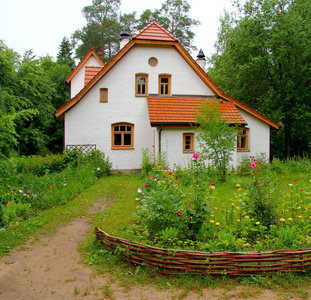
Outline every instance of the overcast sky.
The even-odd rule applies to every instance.
[[[40,56],[44,56],[48,54],[55,58],[59,50],[59,46],[64,36],[69,37],[74,31],[83,27],[86,23],[81,11],[83,7],[92,4],[92,0],[0,0],[0,39],[4,41],[7,46],[22,54],[27,50],[32,49],[35,55]],[[229,11],[233,11],[232,0],[188,0],[191,6],[190,17],[200,21],[201,25],[193,28],[196,35],[194,45],[202,49],[207,57],[211,55],[214,51],[213,47],[217,38],[217,34],[220,23],[219,20],[225,9]],[[121,12],[126,14],[137,10],[137,17],[145,10],[159,8],[165,0],[121,0]],[[191,53],[195,57],[198,53]]]

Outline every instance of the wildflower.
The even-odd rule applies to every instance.
[[[293,219],[292,218],[288,218],[288,221],[293,221]]]
[[[182,215],[182,211],[180,210],[176,212],[177,216],[178,216]]]
[[[139,188],[137,192],[138,193],[142,193],[142,190]]]
[[[55,193],[56,192],[51,193],[54,195]]]
[[[176,176],[175,179],[179,179],[180,178]]]
[[[286,189],[287,187],[288,186],[284,186],[282,187]]]
[[[170,183],[172,186],[173,182],[173,181],[171,181]]]
[[[301,219],[303,218],[300,214],[300,216],[297,217]]]
[[[22,194],[24,192],[21,190],[19,190],[19,193]]]
[[[68,184],[64,183],[64,187],[65,186]]]
[[[262,240],[259,236],[258,241],[261,242],[262,242]]]
[[[140,198],[137,198],[134,200],[139,201],[140,201]]]
[[[286,219],[282,218],[281,217],[280,222],[285,222],[285,220]]]
[[[215,189],[215,186],[211,186],[211,189]]]
[[[239,184],[236,185],[237,188],[241,188],[241,185]]]
[[[294,179],[294,181],[298,181],[298,179]]]
[[[162,183],[165,183],[165,181],[162,181]]]
[[[257,223],[256,221],[256,225],[260,225],[260,224],[259,220]]]
[[[99,171],[100,169],[98,166],[97,170]]]
[[[299,210],[302,208],[300,207],[296,208]]]
[[[214,215],[211,215],[211,217],[214,217]]]
[[[242,188],[239,188],[238,191],[242,191]]]
[[[209,188],[211,189],[212,187],[210,184]]]
[[[154,168],[151,169],[154,170]],[[135,224],[134,223],[134,225],[135,225]]]
[[[215,225],[218,226],[221,224],[218,222],[216,222]]]
[[[170,172],[169,171],[169,175],[172,175],[174,173]]]
[[[215,186],[215,183],[211,183],[211,186]]]
[[[192,158],[196,160],[198,160],[199,156],[200,156],[199,153],[194,153]]]
[[[301,188],[300,191],[304,191],[305,190]]]
[[[145,187],[149,187],[149,184],[145,184]]]
[[[178,187],[178,184],[175,184],[175,187]]]
[[[249,216],[245,216],[246,219],[249,219]]]
[[[215,221],[214,220],[210,220],[210,223],[214,223]]]
[[[289,184],[289,186],[292,186],[294,184]]]
[[[136,209],[140,208],[138,207],[140,206],[136,206]]]
[[[189,201],[189,204],[192,204],[192,201]]]
[[[256,163],[254,162],[251,163],[251,168],[256,168]]]
[[[240,222],[240,219],[238,219],[237,222]]]

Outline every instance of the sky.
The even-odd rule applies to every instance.
[[[20,54],[32,49],[34,54],[38,56],[42,56],[49,55],[55,58],[59,50],[59,46],[64,36],[69,38],[75,30],[79,29],[86,25],[86,21],[81,11],[84,7],[92,4],[92,0],[0,0],[0,38],[7,46]],[[189,14],[191,18],[201,21],[201,25],[192,28],[195,34],[194,44],[198,49],[202,49],[206,56],[209,57],[214,53],[214,45],[217,39],[217,34],[220,24],[219,20],[225,9],[228,11],[233,11],[232,0],[187,0],[191,7]],[[121,0],[121,13],[129,13],[137,10],[137,17],[146,9],[159,9],[165,0],[154,0],[150,1],[142,0]],[[196,57],[197,53],[193,52],[191,56]]]

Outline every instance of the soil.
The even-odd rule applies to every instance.
[[[111,282],[109,274],[97,274],[95,270],[84,265],[81,261],[81,255],[77,249],[81,242],[92,228],[86,216],[75,220],[68,225],[59,229],[56,234],[41,237],[38,242],[28,244],[18,248],[11,255],[0,258],[0,299],[10,300],[14,299],[41,299],[75,299],[79,298],[92,299],[149,299],[153,300],[174,299],[254,299],[300,299],[291,297],[285,293],[279,293],[252,287],[238,286],[232,289],[205,289],[197,293],[191,291],[187,293],[181,289],[169,289],[162,292],[150,285],[138,285],[128,288],[121,287],[118,282]],[[94,213],[106,207],[98,204],[93,206],[90,213]],[[311,290],[305,291],[311,295]],[[311,299],[306,297],[306,292],[304,299]]]

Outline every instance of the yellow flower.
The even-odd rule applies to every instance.
[[[240,219],[238,219],[237,222],[240,222]]]
[[[211,215],[211,217],[214,217],[214,215]]]
[[[214,220],[210,220],[210,223],[214,223],[215,221]]]
[[[285,220],[286,219],[282,218],[281,217],[280,222],[285,222]]]
[[[242,186],[239,184],[237,184],[236,187],[239,188]]]
[[[251,221],[254,221],[254,219],[251,219]]]
[[[136,209],[140,208],[138,207],[140,206],[136,206]]]
[[[259,220],[257,223],[256,221],[256,225],[260,225],[260,224]]]
[[[154,168],[151,169],[154,170]],[[134,223],[134,225],[135,225],[135,224]]]
[[[249,219],[249,216],[245,216],[246,219]]]
[[[238,191],[242,191],[242,188],[239,188]]]
[[[293,219],[292,218],[288,218],[289,221],[293,221]]]
[[[296,208],[299,210],[302,208],[300,207]]]
[[[300,216],[297,217],[301,219],[303,218],[300,214]]]
[[[176,184],[175,187],[178,187],[178,184]]]
[[[218,226],[221,224],[218,222],[216,222],[215,225]]]

